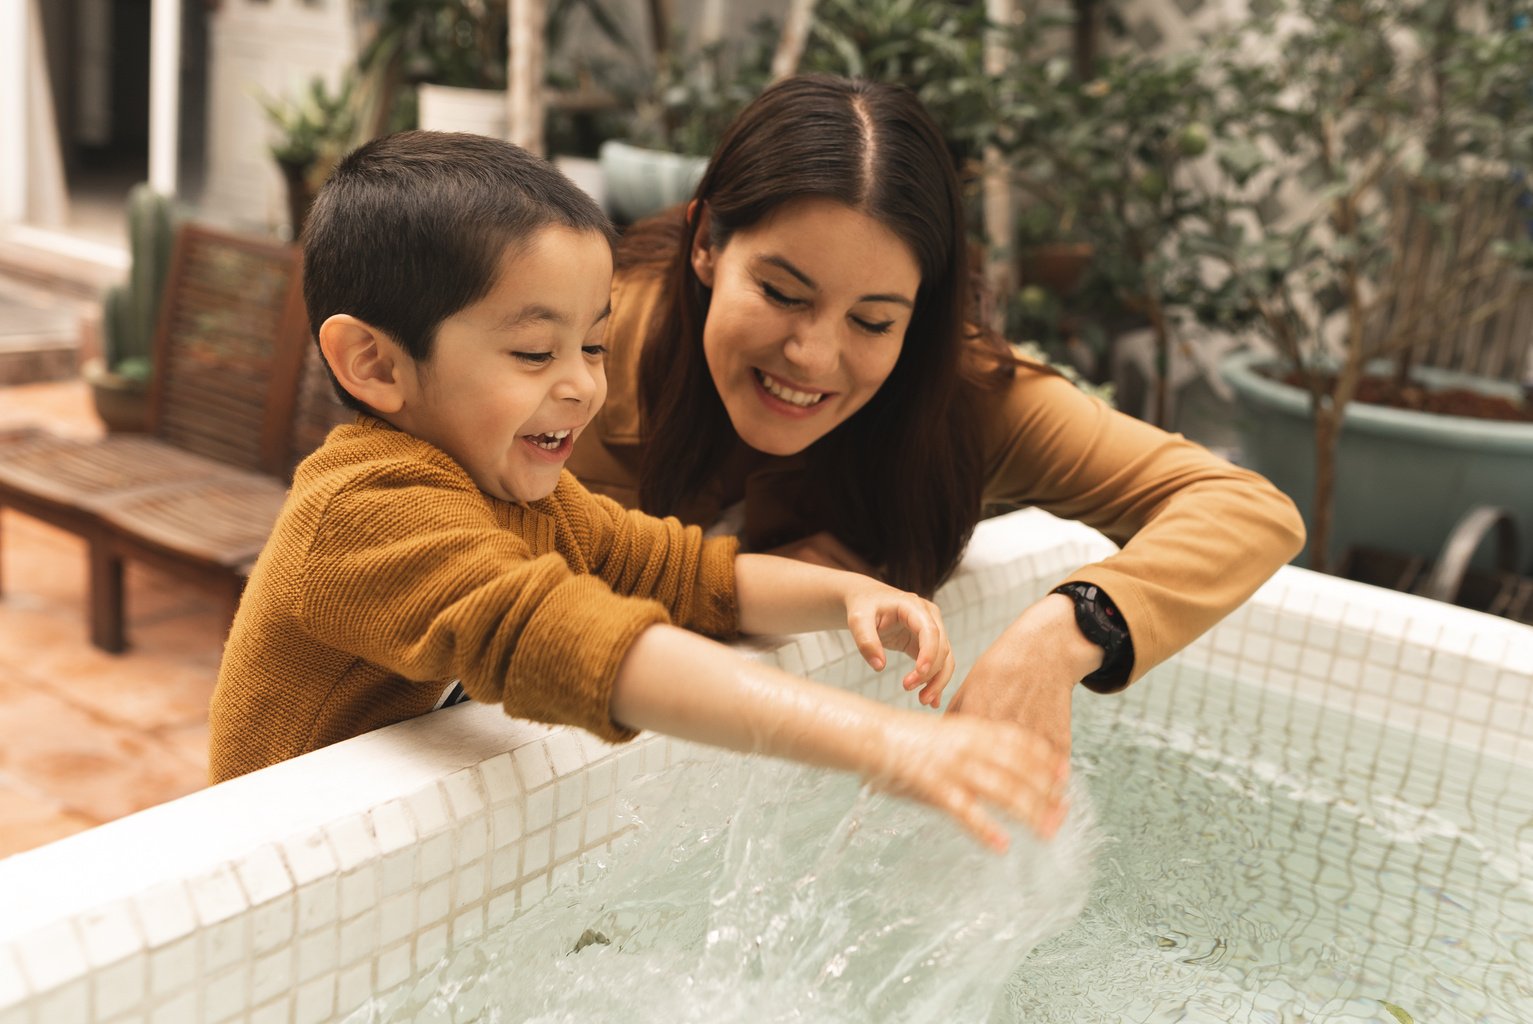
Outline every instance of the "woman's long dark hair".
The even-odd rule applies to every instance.
[[[970,281],[960,185],[942,136],[914,94],[901,87],[821,76],[803,76],[782,81],[763,92],[729,127],[695,193],[709,207],[710,245],[722,248],[735,232],[758,223],[784,203],[811,197],[834,199],[877,220],[908,244],[920,266],[921,282],[900,357],[888,378],[866,405],[807,450],[808,491],[822,526],[873,564],[895,585],[929,595],[950,574],[980,517],[984,469],[979,406],[967,381],[1011,372],[1007,349],[997,338],[965,336],[964,313]],[[662,305],[644,345],[638,377],[643,430],[640,503],[654,514],[672,514],[718,470],[737,436],[705,363],[703,333],[710,293],[696,277],[689,258],[699,217],[670,230]],[[659,237],[641,228],[620,250],[620,266],[653,259]],[[966,359],[966,340],[990,351],[989,360]]]

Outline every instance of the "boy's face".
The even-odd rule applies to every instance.
[[[598,411],[606,396],[603,338],[609,306],[612,261],[609,243],[598,234],[552,225],[540,230],[517,255],[504,257],[497,280],[486,296],[441,323],[430,359],[406,368],[401,381],[406,396],[403,408],[392,418],[396,425],[442,449],[465,468],[483,492],[506,501],[531,502],[551,494],[577,437]]]

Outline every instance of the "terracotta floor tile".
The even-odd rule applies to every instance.
[[[206,782],[207,712],[231,611],[208,593],[135,562],[127,566],[125,580],[129,651],[109,656],[88,644],[86,551],[79,537],[8,510],[0,515],[0,707],[0,856],[16,852],[201,788]],[[86,385],[78,381],[0,388],[0,427],[30,423],[73,436],[100,436]]]
[[[140,729],[125,728],[83,710],[46,689],[8,675],[0,680],[0,754],[0,772],[60,802],[67,809],[105,822],[202,788],[204,778],[180,754]]]
[[[99,822],[90,818],[65,810],[51,800],[36,798],[21,791],[0,776],[0,858],[39,846],[92,827]]]

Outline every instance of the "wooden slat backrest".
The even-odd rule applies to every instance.
[[[179,229],[164,292],[156,339],[156,369],[151,392],[151,432],[167,443],[242,468],[277,475],[285,474],[291,415],[308,331],[301,293],[300,257],[296,247],[224,232],[189,223]]]
[[[318,345],[311,339],[305,350],[302,372],[298,387],[290,437],[287,468],[289,475],[304,458],[319,447],[334,426],[352,421],[356,413],[341,404],[336,394]]]

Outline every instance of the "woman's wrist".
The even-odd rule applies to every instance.
[[[1070,686],[1102,666],[1104,651],[1081,632],[1076,621],[1073,600],[1064,594],[1051,593],[1030,607],[1006,629],[986,657],[995,655],[1012,662],[1006,668],[1020,674],[1036,675],[1028,667],[1036,665],[1041,652],[1052,651],[1054,657],[1062,661],[1064,671],[1059,674],[1048,674],[1042,677],[1067,679]]]

